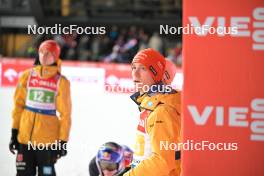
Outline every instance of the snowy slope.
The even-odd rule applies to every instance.
[[[73,107],[72,118],[72,126],[70,140],[68,147],[68,155],[64,158],[60,159],[56,165],[57,175],[68,176],[88,176],[88,162],[95,154],[99,146],[103,143],[109,141],[114,141],[122,144],[126,144],[132,147],[133,145],[135,130],[136,128],[138,111],[136,106],[130,99],[128,94],[113,94],[107,93],[86,87],[72,86],[72,103]],[[12,99],[14,88],[0,88],[0,132],[1,136],[0,143],[0,175],[7,176],[15,175],[15,156],[10,153],[8,149],[8,145],[11,131],[11,114],[13,101]]]

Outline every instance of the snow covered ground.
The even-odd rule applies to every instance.
[[[68,176],[88,176],[88,165],[89,161],[96,153],[99,146],[105,142],[110,141],[114,141],[121,144],[125,144],[131,147],[133,146],[134,138],[138,116],[138,110],[136,106],[129,97],[129,94],[119,94],[105,93],[101,90],[91,89],[88,87],[81,87],[73,85],[71,90],[73,110],[72,115],[72,126],[69,145],[68,146],[68,155],[58,161],[56,165],[57,175]],[[11,114],[13,103],[13,98],[14,88],[0,88],[0,132],[1,136],[0,143],[0,176],[10,176],[15,175],[15,156],[10,153],[8,149],[8,145],[11,133]]]

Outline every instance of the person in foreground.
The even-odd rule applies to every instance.
[[[133,59],[132,64],[132,76],[137,92],[130,97],[138,106],[140,113],[139,122],[137,127],[136,140],[132,164],[132,168],[123,175],[126,176],[179,176],[181,171],[180,160],[180,149],[177,150],[166,148],[166,144],[176,143],[176,144],[181,142],[181,94],[167,85],[170,82],[163,84],[166,62],[165,58],[158,52],[150,48],[138,52]]]
[[[99,149],[96,156],[90,161],[89,166],[89,172],[90,176],[122,176],[124,172],[125,172],[130,169],[130,165],[132,161],[133,155],[133,151],[128,147],[124,145],[122,146],[114,142],[107,142],[102,145]]]

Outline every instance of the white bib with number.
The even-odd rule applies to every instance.
[[[27,89],[26,108],[33,111],[46,114],[50,114],[54,115],[54,111],[56,111],[56,100],[58,83],[60,78],[59,74],[53,77],[46,79],[40,78],[34,70],[32,70],[29,77],[27,87]]]

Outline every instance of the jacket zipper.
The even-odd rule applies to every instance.
[[[35,112],[34,114],[33,125],[31,130],[30,137],[30,142],[32,142],[32,137],[35,124],[36,114]]]

